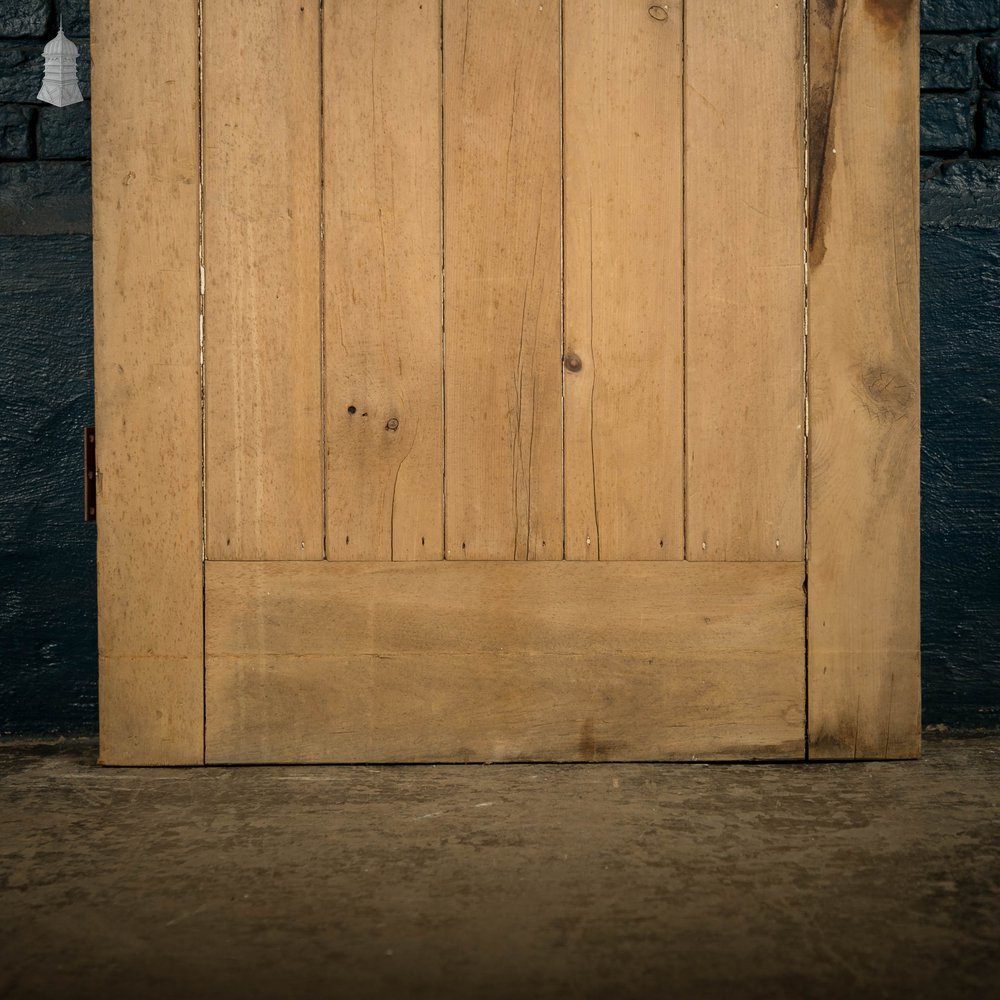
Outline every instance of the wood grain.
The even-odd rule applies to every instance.
[[[194,764],[203,761],[203,664],[200,364],[199,356],[198,83],[198,5],[196,0],[170,0],[131,8],[112,0],[92,0],[95,356],[95,403],[99,524],[97,544],[100,674],[100,758],[104,764]]]
[[[810,465],[809,472],[809,754],[814,758],[909,757],[919,754],[920,726],[919,629],[919,476],[918,115],[919,33],[917,0],[852,4],[834,0],[812,6],[810,135],[813,158],[809,261],[810,334],[809,339]]]
[[[687,5],[685,16],[686,367],[687,558],[697,560],[800,560],[804,549],[804,149],[802,4],[793,0],[739,6],[725,0],[704,0]]]
[[[376,0],[370,3],[327,3],[324,8],[325,331],[327,482],[327,554],[330,559],[380,560],[441,559],[443,555],[443,484],[441,257],[441,128],[440,3],[433,0]]]
[[[319,0],[288,4],[278,0],[250,0],[241,4],[206,2],[203,25],[203,83],[207,551],[211,558],[319,559],[323,556],[323,507],[320,302],[320,73]]]
[[[509,562],[436,563],[210,563],[207,568],[207,753],[213,762],[654,759],[801,757],[804,750],[804,565],[787,563],[541,562],[525,565]]]
[[[445,423],[446,427],[445,528],[447,559],[561,559],[563,553],[560,224],[560,5],[553,0],[444,0]]]
[[[682,22],[679,14],[662,21],[652,18],[646,1],[567,0],[564,5],[565,321],[566,358],[565,398],[566,558],[615,560],[680,559],[684,556],[682,106]]]

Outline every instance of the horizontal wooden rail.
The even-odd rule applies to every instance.
[[[795,758],[804,753],[804,566],[800,563],[571,562],[351,563],[220,562],[207,564],[207,760],[215,762],[279,762]]]

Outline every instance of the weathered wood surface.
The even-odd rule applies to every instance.
[[[215,762],[794,758],[804,753],[804,565],[789,563],[540,562],[529,564],[506,562],[417,563],[209,563],[207,569],[207,759]]]
[[[563,543],[561,323],[560,7],[550,0],[446,0],[443,19],[444,97],[445,389],[445,546],[447,559],[562,559]]]
[[[194,764],[203,761],[203,676],[201,423],[199,338],[198,97],[198,0],[173,0],[131,7],[112,0],[92,0],[95,356],[95,404],[99,524],[97,544],[100,675],[100,757],[105,764]]]
[[[245,3],[205,2],[203,9],[203,142],[204,150],[205,378],[207,549],[210,558],[315,559],[323,557],[323,471],[321,397],[320,274],[320,77],[318,0],[291,5],[279,0],[255,0]]]
[[[809,4],[809,117],[804,121],[801,5],[783,2],[746,12],[706,0],[685,11],[682,95],[680,21],[593,0],[556,3],[443,0],[404,18],[402,0],[327,5],[322,33],[317,0],[288,11],[275,0],[204,5],[205,513],[210,559],[208,581],[209,753],[212,760],[555,759],[799,756],[803,737],[803,489],[808,489],[809,754],[817,758],[914,756],[919,750],[919,405],[916,180],[918,33],[916,0]],[[198,4],[177,0],[126,19],[105,0],[95,0],[95,264],[102,758],[111,763],[194,763],[203,759],[201,396],[198,329]],[[809,469],[803,470],[804,251],[809,257]],[[565,206],[565,345],[560,320],[562,202]],[[686,330],[681,338],[680,255],[686,259]],[[149,74],[171,82],[154,101]]]
[[[810,84],[811,216],[809,230],[809,630],[809,755],[814,758],[909,757],[919,753],[920,715],[919,642],[919,462],[918,132],[919,12],[916,0],[886,0],[856,4],[832,0],[810,7]]]
[[[694,560],[801,560],[804,549],[804,201],[803,23],[801,3],[734,4],[729,0],[701,0],[685,7],[685,134],[687,557]]]
[[[684,558],[682,100],[682,18],[655,20],[644,0],[613,4],[602,0],[568,0],[564,5],[564,47],[565,391],[566,558],[573,559],[680,559]]]
[[[433,0],[378,0],[370,3],[329,3],[324,6],[324,74],[325,312],[327,555],[330,559],[371,560],[442,559],[443,551],[442,307],[441,302],[441,86],[440,3]]]

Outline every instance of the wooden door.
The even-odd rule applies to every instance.
[[[919,752],[916,0],[890,3],[600,0],[170,0],[125,12],[112,0],[93,2],[95,262],[102,760],[107,763],[579,760],[907,757]]]

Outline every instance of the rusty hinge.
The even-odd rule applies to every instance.
[[[96,521],[96,505],[97,501],[95,427],[84,427],[84,520],[88,522]]]

